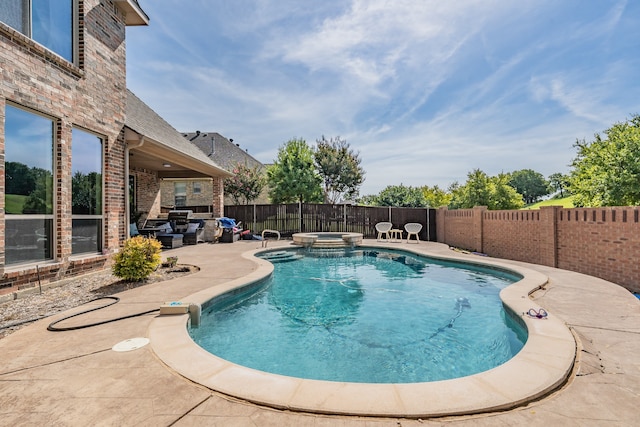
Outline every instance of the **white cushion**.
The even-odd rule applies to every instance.
[[[185,232],[190,233],[195,233],[197,230],[199,226],[199,224],[197,223],[189,223],[188,226],[187,231]]]

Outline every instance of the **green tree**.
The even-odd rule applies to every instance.
[[[561,173],[554,173],[549,176],[548,179],[550,187],[553,191],[557,191],[560,192],[560,198],[564,197],[566,191],[569,184],[569,176]]]
[[[500,174],[495,177],[490,177],[485,173],[479,169],[475,169],[467,174],[467,182],[461,186],[457,184],[451,187],[452,193],[452,198],[449,207],[453,209],[467,209],[476,206],[486,206],[490,209],[517,209],[523,206],[522,195],[509,185],[510,176],[507,174]]]
[[[467,183],[454,189],[451,200],[450,207],[454,209],[464,209],[471,208],[475,206],[489,206],[491,203],[491,196],[490,177],[485,173],[479,169],[475,169],[467,174]]]
[[[417,187],[405,186],[402,184],[398,185],[392,185],[388,186],[380,192],[376,199],[376,205],[381,206],[408,207],[425,207],[427,202],[424,196],[421,188]]]
[[[72,210],[73,214],[77,214],[94,215],[103,213],[101,205],[102,199],[102,175],[96,172],[92,172],[85,174],[77,170],[72,179]]]
[[[268,182],[270,189],[269,193],[272,203],[312,202],[321,202],[323,198],[321,184],[322,180],[315,168],[313,152],[304,139],[292,139],[279,148],[277,159],[267,170]]]
[[[604,131],[604,135],[595,134],[595,140],[591,142],[577,140],[575,146],[578,152],[572,163],[573,169],[570,175],[570,184],[569,188],[574,197],[574,206],[591,206],[589,207],[640,205],[640,115],[635,114],[631,119],[621,123],[616,123],[610,128]]]
[[[370,206],[377,206],[378,204],[378,196],[376,195],[365,195],[360,197],[359,196],[356,200],[356,201],[359,205]]]
[[[526,204],[536,203],[543,196],[549,194],[549,184],[541,173],[528,169],[524,169],[522,170],[515,171],[510,174],[511,177],[508,184],[521,194]]]
[[[31,168],[34,177],[35,187],[28,196],[23,206],[23,214],[53,214],[53,178],[51,172],[38,168]]]
[[[491,183],[490,190],[491,188],[491,202],[488,206],[489,209],[496,209],[500,210],[513,209],[519,209],[524,206],[523,197],[519,192],[510,185],[511,175],[502,173],[490,179]]]
[[[448,206],[451,201],[452,197],[451,193],[444,190],[440,189],[438,185],[432,186],[434,187],[424,186],[421,188],[425,199],[428,206],[435,208],[442,206]]]
[[[346,141],[338,136],[327,141],[323,135],[321,139],[316,141],[316,148],[314,152],[315,164],[322,179],[325,203],[336,204],[341,197],[350,198],[355,198],[358,194],[359,188],[364,180],[364,171],[360,165],[362,160],[359,158],[359,154],[354,152]]]
[[[5,166],[6,168],[5,172],[6,190],[6,194],[24,195],[28,195],[36,188],[35,178],[33,170],[23,163],[17,162],[7,162]]]
[[[235,204],[240,204],[244,198],[244,204],[249,204],[259,196],[266,184],[266,180],[262,172],[258,166],[251,168],[239,161],[233,169],[234,176],[224,180],[224,190],[225,194],[229,194],[233,199]]]

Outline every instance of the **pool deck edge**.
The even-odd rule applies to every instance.
[[[529,339],[521,351],[505,364],[485,372],[458,379],[412,384],[363,384],[308,380],[266,373],[237,365],[205,352],[190,337],[185,326],[189,316],[158,316],[149,325],[150,344],[157,357],[179,374],[210,389],[251,402],[276,408],[323,414],[418,418],[440,417],[507,410],[541,398],[553,392],[566,382],[574,367],[577,345],[573,335],[565,323],[551,311],[545,318],[530,317],[527,313],[531,309],[538,311],[541,307],[530,298],[530,294],[546,285],[548,277],[540,272],[492,258],[470,259],[454,252],[434,251],[428,246],[410,246],[366,241],[363,246],[400,249],[432,257],[495,266],[517,272],[523,276],[522,280],[504,289],[501,296],[505,305],[524,322],[529,332]],[[254,260],[258,267],[249,274],[218,287],[203,290],[182,299],[185,302],[202,304],[231,289],[255,282],[271,273],[271,264],[252,256],[264,249],[254,249],[241,255]]]

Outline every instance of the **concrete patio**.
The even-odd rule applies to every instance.
[[[64,314],[37,322],[0,340],[0,425],[91,425],[194,426],[198,425],[243,426],[344,426],[501,425],[624,426],[637,425],[640,388],[640,301],[623,288],[602,280],[572,272],[530,264],[502,261],[525,266],[549,276],[549,284],[531,296],[537,303],[565,321],[579,341],[575,374],[562,389],[526,406],[503,412],[425,420],[333,416],[291,412],[262,407],[219,394],[181,377],[158,359],[149,345],[129,352],[116,352],[111,349],[117,343],[135,337],[146,337],[155,313],[90,328],[64,332],[48,332],[47,325]],[[197,265],[202,270],[186,277],[149,285],[117,294],[122,299],[118,304],[91,314],[90,321],[107,319],[158,308],[164,301],[175,301],[213,286],[219,286],[255,271],[258,264],[240,255],[261,246],[259,241],[239,241],[231,244],[200,244],[164,252],[179,257],[179,262]],[[422,242],[411,248],[450,256],[451,252],[444,244]],[[288,241],[270,242],[269,247],[291,245]],[[462,258],[477,259],[475,255],[456,254]],[[89,319],[82,318],[68,323],[82,324]]]

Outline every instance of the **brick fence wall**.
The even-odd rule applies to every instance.
[[[617,283],[634,292],[640,292],[640,207],[573,208],[568,210],[561,207],[544,207],[537,211],[489,211],[484,206],[471,209],[450,211],[446,208],[440,208],[437,213],[438,241],[453,246],[484,253],[491,256],[550,266],[587,274]]]

